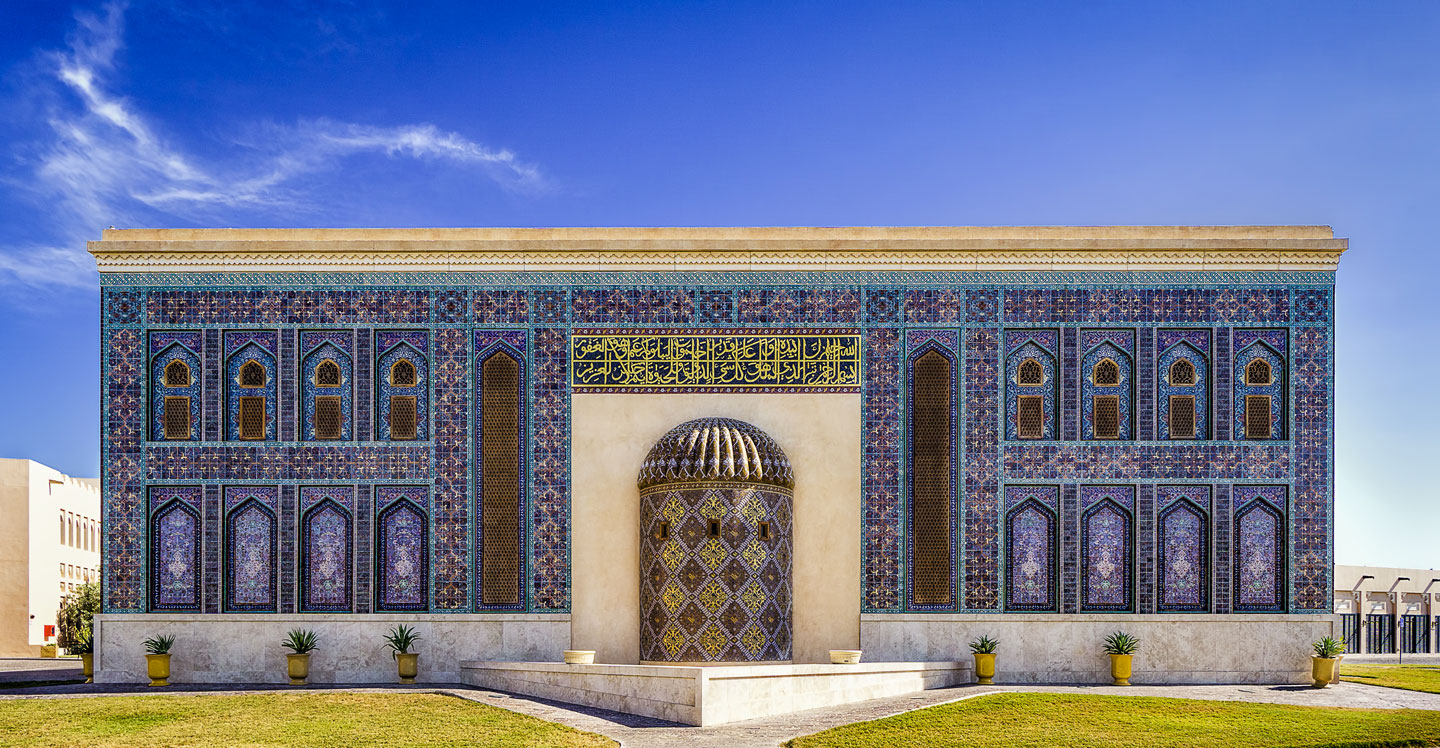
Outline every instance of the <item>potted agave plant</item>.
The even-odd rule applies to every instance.
[[[289,631],[286,639],[281,642],[282,647],[290,649],[291,653],[287,654],[287,672],[290,685],[304,685],[308,677],[310,652],[316,649],[318,641],[318,637],[314,631],[296,628]]]
[[[85,683],[93,683],[93,634],[88,628],[81,630],[73,636],[67,648],[68,653],[79,655],[82,663],[82,674],[86,677]]]
[[[1314,654],[1312,658],[1312,669],[1313,687],[1318,688],[1324,688],[1336,680],[1341,656],[1345,650],[1345,640],[1327,636],[1312,643]]]
[[[169,686],[168,680],[170,673],[170,650],[175,640],[174,635],[159,635],[145,640],[143,644],[146,650],[147,668],[147,673],[151,680],[149,685],[153,687]]]
[[[1130,686],[1129,679],[1132,674],[1132,661],[1134,653],[1138,650],[1140,639],[1122,631],[1116,631],[1106,637],[1104,644],[1104,650],[1111,660],[1111,667],[1112,685],[1119,686]]]
[[[975,662],[975,671],[977,678],[977,683],[981,685],[992,685],[995,672],[995,660],[998,641],[985,634],[969,642]]]
[[[397,663],[399,682],[403,684],[414,684],[418,671],[418,654],[409,651],[420,638],[414,628],[400,624],[393,627],[385,638],[387,647],[391,648],[392,654]]]

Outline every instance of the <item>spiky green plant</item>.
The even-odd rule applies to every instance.
[[[1337,639],[1328,636],[1311,643],[1315,652],[1315,656],[1323,658],[1334,658],[1344,653],[1346,644],[1344,638]]]
[[[157,655],[168,654],[175,640],[174,635],[160,635],[158,636],[146,639],[143,643],[147,654],[152,654]]]
[[[974,654],[993,654],[995,653],[999,643],[997,639],[992,638],[987,635],[983,635],[969,642],[970,648]]]
[[[68,653],[78,655],[93,654],[93,640],[90,628],[84,628],[70,635],[66,649]]]
[[[289,649],[295,654],[305,654],[317,649],[318,635],[312,630],[296,628],[289,631],[285,640],[281,641],[281,646]]]
[[[421,638],[414,628],[402,624],[398,624],[392,628],[385,638],[387,647],[391,648],[393,656],[409,653],[411,647]]]
[[[1140,639],[1122,631],[1116,631],[1107,636],[1104,642],[1104,650],[1106,654],[1119,655],[1132,655],[1138,650]]]

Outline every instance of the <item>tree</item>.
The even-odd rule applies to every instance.
[[[88,653],[93,635],[93,616],[100,611],[100,585],[94,581],[82,585],[62,599],[60,609],[57,616],[57,644],[72,654]]]

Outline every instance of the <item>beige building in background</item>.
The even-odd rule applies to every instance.
[[[1335,612],[1339,618],[1341,634],[1347,639],[1347,652],[1368,654],[1417,653],[1434,653],[1440,650],[1436,628],[1437,617],[1440,613],[1440,570],[1363,566],[1337,565],[1335,573]]]
[[[54,642],[53,630],[47,638],[46,626],[53,627],[62,598],[86,582],[98,580],[100,565],[100,499],[98,479],[74,478],[29,459],[0,459],[0,562],[0,657],[39,656],[43,644]]]

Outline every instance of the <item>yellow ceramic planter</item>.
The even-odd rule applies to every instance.
[[[589,650],[565,650],[563,654],[564,664],[594,664],[595,651]]]
[[[1312,656],[1312,669],[1313,687],[1318,688],[1324,688],[1335,680],[1338,672],[1339,658],[1327,658]]]
[[[1132,664],[1133,655],[1124,655],[1110,654],[1111,665],[1112,685],[1119,686],[1130,686],[1129,679],[1132,675]]]
[[[295,654],[286,654],[287,660],[287,672],[290,685],[304,685],[308,677],[309,663],[310,655],[307,653]]]
[[[993,678],[995,674],[995,653],[974,653],[975,671],[977,678],[977,684],[984,685],[989,685],[993,683]]]
[[[93,683],[93,654],[80,654],[82,665],[82,674],[86,677],[85,683]]]
[[[829,655],[832,664],[840,664],[849,665],[858,664],[861,660],[862,654],[862,650],[830,650]]]
[[[399,682],[402,684],[414,684],[418,673],[418,653],[404,653],[395,655],[398,670]]]
[[[145,654],[147,661],[147,673],[151,680],[149,685],[153,687],[168,686],[168,679],[170,675],[170,660],[171,654]]]

